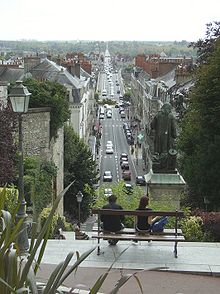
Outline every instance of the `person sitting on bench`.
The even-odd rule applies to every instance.
[[[101,215],[102,226],[103,230],[111,232],[117,232],[124,228],[124,226],[122,222],[124,221],[124,217],[123,215],[119,216],[115,215],[116,216],[108,215]],[[122,206],[121,206],[116,203],[117,199],[118,198],[114,195],[110,195],[108,199],[109,203],[103,206],[102,209],[117,209],[121,210],[123,209]],[[110,245],[117,245],[115,244],[119,241],[117,240],[110,239],[108,241]]]
[[[146,218],[145,216],[137,216],[136,226],[135,227],[138,232],[162,232],[164,228],[164,227],[168,221],[167,217],[156,217],[152,219],[152,217],[150,216]],[[152,209],[148,207],[147,207],[149,203],[149,197],[147,196],[143,196],[140,198],[139,207],[138,206],[137,210],[147,210],[152,211]]]

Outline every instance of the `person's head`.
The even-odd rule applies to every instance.
[[[109,199],[109,203],[116,203],[117,199],[118,198],[114,195],[110,195],[112,196],[109,196],[108,201]]]
[[[149,197],[147,196],[143,196],[140,198],[139,207],[141,209],[142,209],[146,207],[149,203]]]

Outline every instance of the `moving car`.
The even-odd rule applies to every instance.
[[[111,188],[105,188],[104,191],[104,196],[108,197],[112,195],[113,193]]]
[[[125,181],[126,180],[130,181],[131,179],[131,174],[130,170],[123,170],[122,175],[122,177]]]
[[[112,118],[112,112],[110,111],[108,111],[106,115],[107,118]]]
[[[146,181],[144,177],[145,176],[137,176],[136,179],[136,185],[145,186],[146,186]]]
[[[103,181],[112,182],[113,176],[112,177],[112,172],[110,171],[105,171],[103,175]]]
[[[102,92],[102,96],[107,96],[107,91],[104,89]]]
[[[112,146],[108,146],[107,144],[106,149],[106,154],[113,154],[114,152],[113,147]]]
[[[122,190],[124,190],[126,194],[132,194],[133,192],[133,185],[129,183],[125,183],[124,185],[124,189]]]
[[[113,147],[113,145],[112,141],[107,141],[106,143],[106,147],[109,146]]]

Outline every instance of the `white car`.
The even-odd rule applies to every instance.
[[[106,144],[106,149],[107,147],[107,146],[111,146],[113,149],[113,145],[112,141],[107,141]]]
[[[113,176],[112,177],[112,172],[110,171],[105,171],[103,175],[103,181],[112,182]]]
[[[112,112],[108,111],[110,112],[107,112],[106,117],[108,118],[112,118]]]
[[[99,119],[104,119],[105,117],[106,116],[102,113],[99,114]]]
[[[104,191],[104,196],[108,197],[112,195],[113,193],[111,188],[105,188]]]
[[[107,91],[104,89],[102,92],[102,96],[107,96]]]
[[[113,154],[114,152],[113,147],[111,146],[107,146],[106,149],[106,154]]]

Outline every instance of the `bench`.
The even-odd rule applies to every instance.
[[[159,211],[123,210],[101,209],[92,208],[92,213],[98,215],[98,222],[97,226],[93,228],[94,233],[91,237],[98,240],[98,248],[97,254],[100,255],[100,239],[106,240],[110,239],[117,240],[121,240],[130,241],[128,240],[137,241],[170,241],[174,242],[174,254],[177,259],[177,246],[178,242],[182,242],[185,241],[182,231],[178,227],[178,222],[180,218],[184,217],[184,213],[181,211]],[[121,215],[126,216],[134,216],[132,217],[143,216],[150,217],[163,216],[174,217],[175,219],[174,229],[164,229],[163,232],[152,232],[148,233],[138,232],[133,228],[126,228],[116,233],[104,231],[101,227],[101,215],[109,215],[113,217],[117,215],[117,216]]]

